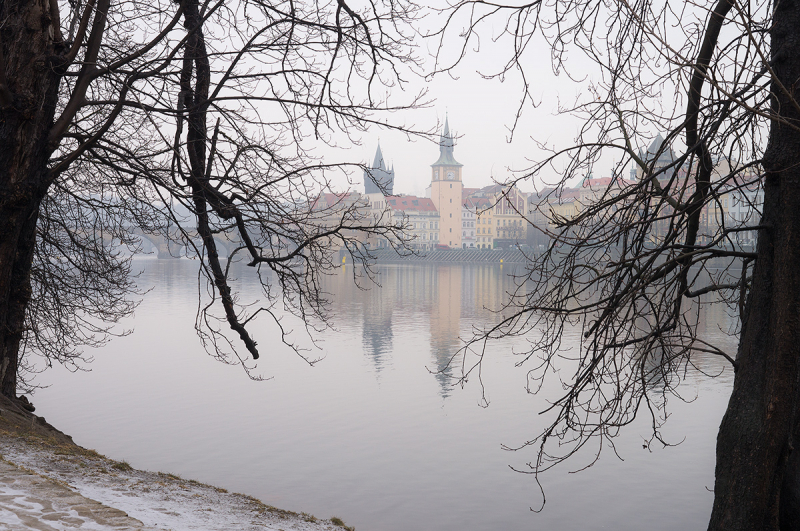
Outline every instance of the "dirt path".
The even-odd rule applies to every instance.
[[[102,530],[139,530],[146,529],[142,522],[131,518],[123,512],[82,496],[73,490],[53,480],[41,476],[5,461],[0,461],[0,529],[19,530],[38,530],[45,531],[71,529]]]

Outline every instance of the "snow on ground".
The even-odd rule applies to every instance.
[[[97,531],[128,529],[163,530],[205,530],[342,531],[347,528],[312,516],[276,509],[246,495],[229,493],[224,490],[169,474],[139,471],[122,462],[116,462],[76,446],[48,445],[29,437],[0,436],[0,530],[20,530],[25,529],[48,530],[83,529]]]

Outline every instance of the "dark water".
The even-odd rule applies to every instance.
[[[499,318],[486,308],[496,308],[512,283],[496,265],[387,265],[379,268],[382,287],[364,291],[352,286],[352,271],[345,268],[325,284],[334,297],[332,311],[338,329],[319,335],[321,350],[310,354],[325,357],[313,368],[276,341],[268,328],[255,335],[263,351],[257,372],[273,379],[262,382],[249,381],[240,367],[223,365],[206,356],[192,330],[198,295],[194,262],[142,260],[141,284],[154,286],[130,323],[137,331],[96,352],[91,372],[72,374],[58,367],[41,375],[38,382],[52,386],[35,394],[36,410],[83,445],[142,469],[166,471],[255,496],[272,505],[327,518],[336,515],[360,531],[595,529],[636,530],[700,529],[705,527],[712,501],[715,434],[730,391],[732,370],[715,379],[690,373],[683,392],[692,403],[670,402],[672,415],[663,433],[678,447],[643,449],[642,440],[649,435],[647,422],[631,425],[616,442],[622,461],[605,450],[597,465],[572,475],[594,456],[590,451],[541,478],[548,503],[539,515],[528,509],[541,505],[541,492],[532,477],[511,471],[536,458],[532,450],[508,452],[501,445],[518,446],[536,435],[546,421],[538,414],[558,389],[549,386],[537,397],[525,393],[527,367],[516,368],[513,350],[520,342],[500,341],[488,351],[482,375],[490,407],[480,408],[481,388],[473,379],[463,389],[431,371],[443,365],[469,329]],[[703,315],[704,332],[724,339],[729,319],[722,309],[712,308]],[[704,369],[714,373],[724,367],[717,359],[699,360]],[[258,293],[254,281],[245,275],[240,281],[245,293]],[[302,329],[294,322],[299,341]]]

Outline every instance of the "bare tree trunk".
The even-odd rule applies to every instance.
[[[58,20],[50,15],[51,3],[46,0],[8,0],[0,4],[0,18],[3,22],[3,30],[0,34],[0,394],[15,398],[17,379],[17,366],[25,313],[30,297],[30,276],[39,206],[53,180],[46,167],[54,148],[48,144],[48,135],[53,123],[60,79],[58,55],[64,44],[56,41],[61,35],[52,25]]]
[[[798,414],[800,402],[800,241],[800,125],[796,87],[800,73],[800,4],[796,0],[781,0],[776,3],[771,33],[772,43],[772,112],[781,119],[772,119],[768,148],[765,154],[764,209],[757,250],[758,256],[746,309],[738,356],[738,367],[732,395],[718,435],[715,496],[709,530],[779,530],[798,529],[797,451],[800,447]]]
[[[19,355],[26,310],[31,297],[30,277],[36,233],[39,201],[33,201],[28,207],[12,213],[0,213],[0,394],[12,398],[16,397]]]

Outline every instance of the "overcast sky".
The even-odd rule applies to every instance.
[[[491,73],[504,61],[509,51],[507,43],[491,43],[490,39],[483,39],[480,54],[471,53],[455,71],[456,77],[441,73],[429,80],[418,78],[407,86],[407,93],[411,94],[424,87],[434,101],[429,108],[415,110],[398,119],[424,129],[443,124],[447,114],[451,128],[458,136],[454,155],[463,166],[464,186],[477,187],[491,184],[493,179],[503,181],[511,176],[511,170],[522,170],[530,166],[530,160],[542,157],[531,137],[551,145],[565,145],[573,140],[579,125],[574,118],[556,115],[559,102],[573,103],[583,87],[563,76],[555,76],[552,71],[549,47],[542,41],[525,56],[526,71],[533,95],[539,104],[536,108],[528,104],[511,142],[509,128],[513,123],[521,95],[521,81],[517,75],[508,76],[504,82],[483,79],[477,72]],[[385,159],[396,168],[394,193],[423,195],[432,175],[430,166],[438,157],[438,146],[432,142],[376,129],[360,137],[361,145],[340,151],[339,157],[372,163],[379,139]],[[421,41],[420,56],[428,56],[434,41]],[[583,75],[592,73],[588,66],[580,72],[581,58],[576,56],[573,69]],[[363,192],[363,180],[360,174],[354,177],[352,188]],[[533,191],[533,183],[521,183],[523,191]],[[595,175],[610,171],[610,161],[607,168],[595,168]],[[425,20],[431,27],[437,23],[432,15]],[[452,50],[456,50],[456,39],[451,39]],[[550,182],[557,177],[553,171]]]

